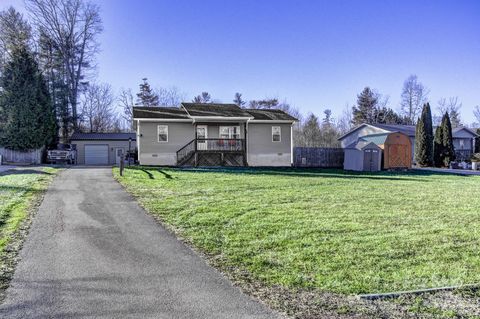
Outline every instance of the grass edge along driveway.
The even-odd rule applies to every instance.
[[[343,294],[385,292],[480,282],[480,256],[477,250],[480,244],[480,197],[474,195],[480,182],[480,178],[420,172],[402,173],[355,174],[334,170],[265,170],[255,169],[233,170],[188,170],[140,167],[125,170],[124,177],[118,177],[118,170],[114,168],[114,175],[138,200],[146,209],[159,217],[200,250],[219,257],[226,266],[246,271],[256,279],[268,285],[278,285],[289,288],[314,289]]]
[[[0,288],[5,288],[5,281],[10,276],[13,269],[12,258],[20,248],[23,237],[18,234],[23,226],[39,203],[44,193],[58,170],[53,168],[46,167],[34,168],[27,167],[10,170],[0,173],[0,269],[3,269],[0,280],[1,281]],[[16,247],[8,247],[13,244]]]

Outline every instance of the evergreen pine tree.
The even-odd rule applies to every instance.
[[[3,120],[2,131],[0,134],[0,144],[9,149],[21,150],[36,149],[44,146],[50,143],[56,131],[55,118],[53,108],[45,81],[32,55],[28,50],[26,46],[19,46],[13,50],[12,59],[6,65],[3,73],[1,79],[3,89],[0,95],[0,108]]]
[[[433,128],[431,111],[429,103],[425,103],[422,112],[420,119],[417,122],[416,128],[415,147],[415,159],[417,164],[423,167],[427,166],[431,166],[433,163]]]
[[[454,161],[456,157],[454,148],[453,143],[452,128],[450,118],[448,113],[445,113],[444,118],[444,120],[442,124],[443,134],[443,138],[442,142],[443,146],[443,160],[444,166],[448,167],[450,164],[450,162]]]
[[[443,126],[439,125],[436,129],[435,133],[433,151],[434,149],[434,157],[433,155],[434,165],[437,167],[442,167],[443,165],[443,160],[442,155],[443,157]],[[442,118],[442,122],[443,124],[443,120]]]
[[[140,90],[138,94],[137,92],[137,104],[144,106],[150,107],[159,105],[159,99],[158,95],[154,93],[149,84],[147,80],[149,80],[147,78],[143,78],[143,83],[139,84]]]
[[[376,94],[367,86],[357,97],[357,105],[353,107],[352,111],[353,115],[352,124],[357,125],[364,123],[375,123],[376,121],[375,119],[377,111],[378,98]]]

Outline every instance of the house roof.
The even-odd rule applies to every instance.
[[[173,119],[190,119],[184,109],[173,107],[133,107],[133,118],[152,118]]]
[[[414,125],[409,125],[389,124],[371,124],[372,126],[392,132],[399,132],[404,134],[410,137],[415,137],[416,130],[416,126]]]
[[[229,104],[207,103],[182,103],[182,105],[187,112],[191,117],[240,117],[251,118],[252,116],[243,109],[235,104]]]
[[[190,120],[197,117],[232,118],[242,118],[263,121],[296,121],[298,120],[281,110],[275,109],[243,109],[234,104],[204,103],[182,103],[182,108],[170,107],[133,107],[133,119],[179,119]]]
[[[77,132],[72,134],[70,140],[124,140],[128,141],[130,137],[134,142],[136,139],[136,133],[79,133]]]
[[[290,121],[296,121],[298,120],[282,110],[274,109],[245,109],[245,111],[252,115],[254,118],[254,120],[269,120]]]
[[[480,135],[471,129],[466,127],[458,127],[453,129],[453,134],[454,134],[463,130],[468,132],[469,133],[473,135],[471,136],[478,137],[480,136]]]
[[[366,126],[374,127],[389,132],[387,133],[399,132],[414,138],[416,134],[416,125],[410,125],[388,124],[368,124],[364,123],[356,127],[348,132],[342,136],[337,139],[341,140],[348,136],[354,132]],[[455,139],[455,133],[459,132],[463,130],[467,131],[474,137],[480,136],[475,132],[468,128],[464,127],[459,127],[452,130],[453,136]],[[378,134],[384,134],[383,132]],[[376,133],[372,135],[377,135]],[[435,126],[434,129],[435,131]]]

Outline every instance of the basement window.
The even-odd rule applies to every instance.
[[[158,141],[158,142],[163,143],[169,142],[168,141],[168,125],[158,125],[157,129]]]

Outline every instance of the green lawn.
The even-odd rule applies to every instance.
[[[124,177],[118,177],[118,170],[114,169],[115,176],[139,201],[148,210],[157,215],[167,224],[202,251],[216,256],[227,266],[248,272],[254,278],[268,285],[278,284],[288,288],[309,288],[347,294],[385,292],[480,282],[480,177],[445,175],[425,172],[409,173],[354,174],[333,170],[187,170],[148,168],[126,169]]]
[[[5,247],[9,242],[13,233],[17,230],[28,215],[29,211],[49,184],[56,170],[52,168],[34,169],[26,168],[22,170],[9,171],[0,173],[0,256],[3,252]]]

